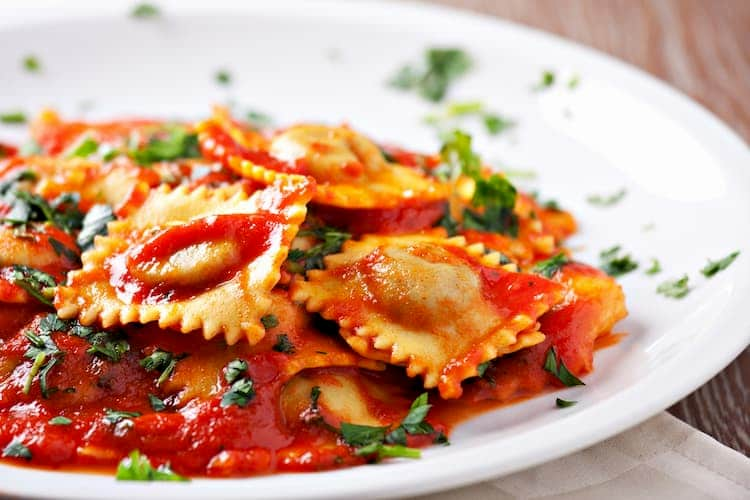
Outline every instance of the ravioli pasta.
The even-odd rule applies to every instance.
[[[128,476],[130,457],[140,453],[142,469],[169,463],[168,475],[223,477],[251,476],[279,472],[310,472],[366,464],[391,457],[418,458],[421,447],[447,443],[452,427],[483,409],[561,386],[562,382],[550,370],[549,356],[579,378],[593,369],[594,350],[617,339],[610,333],[627,313],[622,290],[611,277],[573,259],[564,242],[577,228],[572,214],[516,190],[505,177],[482,165],[467,135],[456,131],[436,154],[423,154],[376,142],[350,127],[305,123],[277,129],[243,121],[218,106],[207,119],[194,123],[147,120],[67,121],[48,109],[32,123],[33,154],[20,154],[15,146],[0,143],[0,210],[0,447],[6,460],[33,466],[116,470]]]

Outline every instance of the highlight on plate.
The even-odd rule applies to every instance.
[[[583,382],[579,378],[592,371],[594,349],[612,343],[612,327],[626,315],[622,289],[610,276],[573,258],[563,243],[577,228],[572,216],[558,207],[542,205],[483,164],[465,132],[451,131],[437,154],[421,154],[378,143],[347,126],[300,124],[277,130],[259,130],[217,107],[209,118],[196,124],[135,120],[89,123],[65,120],[46,110],[31,124],[32,148],[2,145],[0,163],[0,446],[4,463],[68,470],[103,471],[125,480],[178,480],[334,469],[396,458],[420,458],[420,448],[445,444],[457,423],[491,407]],[[556,399],[561,409],[575,402]]]

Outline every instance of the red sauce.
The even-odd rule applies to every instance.
[[[127,252],[111,258],[107,263],[110,274],[110,282],[117,291],[119,296],[128,303],[139,303],[156,304],[193,297],[231,278],[250,261],[258,257],[280,238],[281,226],[281,217],[269,214],[233,214],[207,217],[186,224],[164,229],[143,243],[134,247]],[[181,286],[167,280],[156,283],[147,283],[138,278],[139,270],[142,274],[163,264],[177,252],[202,243],[218,243],[227,242],[236,248],[236,258],[225,264],[219,272],[207,277],[197,285]]]
[[[342,208],[326,205],[313,204],[311,211],[329,225],[340,228],[352,233],[356,236],[363,234],[402,234],[421,231],[433,227],[445,212],[446,202],[440,201],[421,202],[417,199],[412,202],[408,201],[397,207],[384,209],[352,209]]]
[[[209,125],[207,129],[199,134],[199,140],[202,155],[209,160],[216,161],[229,168],[229,157],[238,157],[272,170],[280,172],[305,175],[306,171],[303,161],[292,164],[279,160],[263,150],[250,150],[237,143],[231,136],[217,125]]]

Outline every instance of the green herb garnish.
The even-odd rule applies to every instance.
[[[0,123],[7,124],[23,124],[27,122],[26,114],[20,111],[13,111],[0,114]]]
[[[730,266],[738,256],[740,254],[739,250],[731,253],[725,257],[716,261],[709,260],[707,264],[701,269],[701,273],[708,278],[712,277],[719,272],[724,270]]]
[[[222,396],[220,404],[223,407],[228,407],[234,405],[244,408],[251,402],[255,395],[254,382],[248,377],[242,377],[234,382],[227,391]]]
[[[77,145],[68,155],[69,158],[79,157],[86,158],[91,155],[97,152],[99,148],[99,143],[89,137],[87,137]]]
[[[134,450],[118,464],[116,475],[116,480],[135,481],[189,481],[189,479],[174,472],[168,463],[155,468],[151,464],[147,456],[141,455],[138,450]]]
[[[532,268],[532,272],[542,275],[546,278],[550,279],[565,265],[571,261],[567,257],[564,253],[560,253],[550,258],[539,262]]]
[[[21,265],[13,265],[9,281],[21,288],[44,305],[52,306],[53,287],[57,286],[56,281],[51,275],[27,266]]]
[[[278,334],[277,337],[277,341],[273,348],[275,351],[287,354],[291,354],[295,352],[295,348],[293,344],[289,339],[288,334]]]
[[[565,408],[573,406],[578,403],[576,402],[578,401],[567,400],[560,398],[556,398],[556,406],[559,408]]]
[[[32,55],[28,55],[23,58],[22,63],[24,70],[30,73],[38,73],[41,69],[41,64],[37,56]]]
[[[27,446],[23,444],[21,440],[15,437],[3,450],[2,455],[4,457],[18,458],[22,458],[28,460],[32,460],[32,454]]]
[[[122,421],[127,420],[141,416],[141,413],[136,411],[123,411],[106,408],[105,413],[103,419],[107,424],[114,425],[118,424]]]
[[[416,90],[423,98],[435,102],[441,101],[449,88],[450,84],[468,72],[472,64],[471,58],[465,51],[455,48],[433,48],[427,50],[424,55],[424,61],[422,65],[407,65],[399,69],[389,82],[392,87],[404,90]]]
[[[232,80],[232,75],[226,70],[220,70],[216,72],[215,77],[216,82],[222,85],[229,85]]]
[[[248,367],[248,363],[244,360],[238,358],[233,360],[229,363],[225,369],[224,377],[227,382],[231,384],[240,378],[247,371]]]
[[[274,314],[268,314],[263,316],[260,320],[263,325],[265,329],[271,329],[279,325],[279,320]]]
[[[654,258],[652,258],[650,267],[644,272],[649,275],[654,275],[660,273],[662,270],[661,265],[658,259]]]
[[[72,424],[72,420],[69,418],[62,416],[57,416],[52,418],[47,422],[51,425],[60,426],[66,426]]]
[[[340,252],[341,248],[345,241],[351,238],[351,234],[329,226],[322,226],[312,229],[301,230],[298,234],[300,236],[313,236],[321,242],[313,246],[307,250],[294,249],[289,253],[288,260],[297,263],[304,260],[304,270],[319,269],[324,269],[324,263],[323,258],[327,255]]]
[[[638,262],[633,260],[630,254],[621,254],[621,247],[617,245],[600,252],[600,268],[609,275],[615,277],[623,275],[632,271],[638,268]]]
[[[92,247],[95,236],[107,234],[107,224],[115,219],[114,213],[109,205],[102,204],[98,204],[91,207],[82,220],[82,228],[77,237],[77,243],[83,252]]]
[[[146,145],[138,149],[130,151],[130,154],[137,163],[145,165],[161,161],[170,161],[182,158],[196,158],[200,157],[200,152],[198,143],[197,134],[191,133],[183,126],[174,125],[167,127],[163,130],[156,133],[151,136]]]
[[[685,297],[690,291],[688,284],[689,279],[687,275],[685,275],[680,278],[673,280],[669,280],[662,283],[656,289],[657,293],[661,294],[667,297],[679,299]]]
[[[148,396],[149,403],[152,409],[156,412],[160,412],[164,411],[167,407],[164,401],[155,395],[149,393]]]
[[[134,18],[139,19],[149,19],[159,17],[161,13],[159,8],[153,4],[145,3],[140,3],[133,8],[130,15]]]
[[[555,73],[549,70],[546,70],[541,73],[540,81],[532,88],[537,91],[545,90],[553,86],[555,82],[556,78]]]
[[[614,205],[620,202],[624,198],[627,193],[626,189],[623,188],[610,195],[597,195],[599,194],[590,195],[586,198],[588,203],[598,206],[605,207]]]
[[[561,358],[559,360],[554,346],[553,346],[548,350],[544,365],[543,366],[544,370],[552,374],[565,385],[570,387],[571,386],[584,385],[586,384],[570,372]]]
[[[175,356],[173,353],[159,349],[157,349],[146,357],[140,360],[140,365],[147,371],[156,371],[160,373],[155,385],[159,386],[171,376],[179,360],[184,358],[186,356]]]

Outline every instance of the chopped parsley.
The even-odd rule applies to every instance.
[[[517,192],[514,186],[504,177],[498,174],[493,174],[486,178],[482,177],[480,157],[471,149],[471,136],[459,130],[455,130],[447,136],[441,150],[443,165],[436,170],[436,175],[444,180],[453,179],[462,174],[473,179],[475,183],[475,189],[471,202],[472,207],[478,210],[465,208],[463,214],[463,228],[487,232],[494,232],[515,237],[518,233],[518,218],[513,211],[516,202]]]
[[[160,374],[155,384],[159,386],[171,376],[179,360],[184,358],[186,355],[177,356],[170,352],[159,349],[157,349],[146,357],[140,360],[140,365],[147,371],[156,371]]]
[[[42,66],[40,60],[34,55],[28,55],[23,58],[22,63],[24,70],[30,73],[37,73],[41,71]]]
[[[491,135],[497,135],[515,126],[515,121],[503,117],[497,113],[486,110],[484,104],[479,101],[469,101],[465,102],[456,102],[448,104],[442,112],[425,116],[425,122],[431,125],[442,125],[446,123],[450,124],[455,123],[455,119],[465,117],[476,117],[480,119],[485,127],[486,131]]]
[[[260,320],[263,325],[265,329],[271,329],[279,325],[279,320],[274,314],[268,314],[263,316]]]
[[[97,152],[99,148],[99,143],[89,137],[87,137],[79,143],[68,155],[68,158],[73,158],[77,157],[86,158],[91,155]]]
[[[436,433],[435,429],[424,420],[431,407],[428,403],[428,393],[423,393],[413,402],[407,415],[395,429],[390,430],[390,426],[370,426],[347,423],[342,423],[340,430],[341,437],[347,444],[356,448],[355,453],[361,456],[374,456],[378,460],[388,457],[417,458],[421,457],[420,450],[406,447],[407,435],[427,435]],[[441,432],[434,441],[447,444],[447,440]],[[315,401],[317,405],[317,396]]]
[[[197,134],[188,132],[185,126],[173,125],[166,127],[162,130],[152,135],[145,145],[130,152],[131,157],[138,163],[144,165],[148,165],[155,162],[164,161],[170,161],[182,158],[197,158],[201,156],[199,149]]]
[[[297,234],[300,236],[312,236],[321,242],[306,250],[292,249],[289,254],[288,260],[294,263],[304,262],[303,270],[320,269],[324,269],[324,265],[323,258],[327,255],[340,252],[341,248],[345,241],[352,237],[351,233],[344,232],[336,228],[327,226],[320,226],[315,228],[302,230]]]
[[[141,413],[136,411],[123,411],[106,408],[105,413],[103,419],[107,424],[111,425],[115,425],[125,420],[127,420],[141,416]]]
[[[229,85],[232,80],[232,75],[226,70],[223,69],[216,72],[215,77],[216,82],[222,85]]]
[[[556,398],[556,406],[559,408],[565,408],[573,406],[578,403],[576,402],[578,401],[567,400],[560,398]]]
[[[701,273],[708,278],[712,277],[719,272],[724,270],[730,266],[739,255],[741,253],[738,251],[734,251],[725,257],[716,261],[709,260],[707,264],[701,269]]]
[[[567,85],[569,89],[573,90],[573,89],[577,88],[580,83],[580,77],[577,75],[573,75],[568,81]]]
[[[90,326],[84,326],[79,324],[75,324],[66,328],[70,334],[82,338],[92,344],[86,352],[97,357],[107,359],[112,362],[119,362],[124,354],[130,350],[130,345],[122,332],[116,332],[100,331]]]
[[[21,440],[15,437],[3,450],[2,455],[4,457],[18,458],[22,458],[28,460],[32,460],[32,454],[27,446],[23,444]]]
[[[47,422],[51,425],[60,426],[67,426],[71,424],[72,424],[72,420],[69,418],[62,416],[56,416],[52,418]]]
[[[610,195],[602,195],[596,194],[590,195],[586,198],[587,202],[591,204],[596,206],[605,207],[612,206],[618,203],[624,198],[627,193],[626,189],[623,188]]]
[[[570,387],[571,386],[584,385],[586,384],[570,372],[561,358],[559,360],[554,346],[552,346],[548,351],[545,360],[545,362],[543,366],[544,370],[552,374],[565,385]]]
[[[224,375],[226,381],[231,384],[229,388],[222,396],[220,404],[221,407],[228,407],[234,405],[244,408],[251,402],[255,395],[254,384],[252,380],[247,374],[248,365],[245,360],[235,359],[227,365]]]
[[[51,313],[44,317],[37,325],[36,332],[28,330],[23,333],[30,345],[25,352],[24,357],[33,361],[30,370],[23,387],[23,394],[29,394],[34,380],[38,377],[40,389],[43,398],[48,398],[51,391],[48,386],[47,377],[51,369],[61,360],[64,355],[50,335],[56,332],[67,331],[67,323],[59,319],[56,314]]]
[[[658,259],[654,258],[652,258],[650,267],[644,272],[649,275],[654,275],[660,273],[662,270],[661,265]]]
[[[273,345],[273,350],[279,352],[287,354],[291,354],[295,352],[295,348],[293,344],[289,339],[288,334],[277,334],[277,340],[274,346]]]
[[[687,275],[683,275],[681,278],[673,280],[669,280],[659,284],[656,290],[658,293],[667,297],[679,299],[685,297],[690,291],[688,284],[689,279]]]
[[[48,241],[57,255],[63,257],[71,263],[78,264],[80,263],[80,259],[79,254],[75,251],[71,249],[64,244],[58,240],[52,237],[48,237]]]
[[[105,204],[98,204],[91,207],[82,220],[82,228],[77,237],[77,243],[82,251],[86,251],[92,247],[95,236],[107,234],[107,224],[111,221],[116,220],[111,207]]]
[[[554,85],[556,80],[556,76],[554,72],[550,70],[546,70],[541,73],[540,81],[532,88],[537,91],[540,91],[548,89]]]
[[[116,476],[116,480],[133,481],[190,481],[187,477],[181,476],[172,470],[169,463],[164,464],[154,468],[147,456],[143,455],[137,450],[133,450],[128,456],[121,460],[117,467]]]
[[[567,257],[564,253],[560,253],[550,258],[539,262],[532,268],[532,272],[542,275],[546,278],[550,279],[565,265],[571,261]]]
[[[251,125],[256,128],[265,128],[270,126],[273,124],[273,120],[268,114],[255,110],[251,110],[246,113],[246,121]]]
[[[425,51],[423,64],[417,65],[407,65],[400,68],[388,83],[393,87],[403,90],[415,90],[421,96],[430,101],[437,102],[443,99],[450,85],[459,78],[468,72],[472,65],[472,60],[466,52],[457,48],[432,48]]]
[[[27,266],[21,265],[13,265],[11,269],[9,281],[21,288],[44,305],[52,306],[52,298],[54,294],[53,288],[57,286],[56,280],[51,275]]]
[[[78,193],[64,193],[49,202],[40,196],[26,191],[8,189],[0,198],[3,204],[10,206],[10,210],[0,222],[21,226],[33,222],[51,222],[63,231],[70,232],[81,228],[83,216],[78,207],[79,197]]]
[[[224,377],[227,382],[231,384],[237,380],[247,371],[248,367],[248,363],[244,360],[238,358],[233,360],[229,363],[225,369]]]
[[[7,124],[23,124],[27,122],[26,114],[20,111],[14,111],[12,112],[7,112],[0,114],[0,123]]]
[[[482,363],[477,366],[477,374],[479,378],[484,377],[485,374],[491,363],[490,361],[487,361]]]
[[[638,262],[633,260],[630,254],[621,254],[621,246],[617,245],[600,252],[600,268],[610,276],[617,277],[628,273],[638,268]]]
[[[155,395],[149,393],[148,396],[149,403],[152,409],[156,412],[160,412],[164,411],[167,407],[164,401]]]
[[[131,11],[130,16],[136,19],[150,19],[158,17],[162,14],[160,10],[157,6],[147,3],[140,3],[135,6]]]

